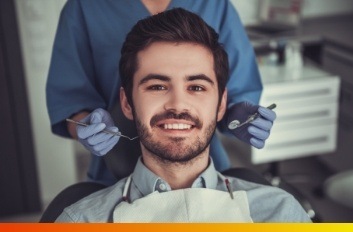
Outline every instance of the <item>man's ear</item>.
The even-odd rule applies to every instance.
[[[132,108],[128,102],[125,91],[123,87],[121,87],[120,90],[120,101],[122,110],[124,114],[128,119],[133,120],[133,115]]]
[[[222,95],[220,104],[219,105],[217,116],[217,122],[221,120],[223,117],[226,111],[227,107],[227,90],[226,87]]]

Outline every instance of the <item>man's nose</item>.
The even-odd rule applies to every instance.
[[[173,111],[178,112],[183,112],[188,111],[190,110],[190,106],[189,101],[190,101],[190,97],[187,96],[187,92],[181,89],[173,89],[173,91],[170,91],[167,97],[166,102],[164,106],[165,110]]]

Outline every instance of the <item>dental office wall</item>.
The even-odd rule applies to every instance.
[[[329,0],[304,0],[302,11],[303,9],[302,14],[303,18],[308,18],[333,15],[338,14],[352,13],[353,9],[353,1],[351,0],[333,0],[335,1]]]
[[[351,13],[353,10],[353,0],[333,0],[335,1],[329,0],[303,0],[302,13],[302,18],[308,18],[324,16],[339,14]],[[253,24],[257,22],[258,12],[258,7],[261,6],[261,1],[267,1],[265,0],[230,0],[234,5],[237,9],[239,14],[242,21],[246,25]]]
[[[51,133],[45,100],[45,86],[50,60],[52,46],[60,12],[66,0],[16,0],[18,18],[25,72],[32,123],[35,151],[39,176],[40,189],[42,201],[45,204],[58,194],[61,190],[77,181],[75,158],[77,149],[74,141],[56,136]],[[307,0],[304,2],[303,15],[305,18],[348,12],[353,10],[352,0]],[[244,24],[247,25],[257,22],[257,13],[260,0],[230,0],[236,7]]]

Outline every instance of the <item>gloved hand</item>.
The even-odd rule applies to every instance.
[[[233,130],[229,129],[233,135],[242,141],[252,145],[253,146],[260,149],[264,147],[265,141],[269,136],[273,123],[276,118],[276,113],[273,111],[264,107],[252,104],[248,102],[241,102],[232,106],[228,111],[228,117],[227,126],[232,120],[237,120],[241,123],[247,120],[249,116],[258,112],[260,115],[258,118],[251,122]]]
[[[108,133],[102,132],[104,129],[109,130],[113,132],[117,132],[120,130],[114,126],[114,123],[109,113],[101,108],[95,110],[79,122],[85,123],[90,125],[86,127],[78,125],[76,128],[76,130],[79,142],[85,147],[93,154],[98,156],[102,156],[108,153],[118,142],[120,137]]]

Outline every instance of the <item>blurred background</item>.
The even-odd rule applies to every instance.
[[[261,150],[254,149],[233,139],[221,137],[231,159],[233,166],[248,167],[261,173],[274,185],[285,189],[295,195],[316,222],[353,222],[353,130],[353,0],[231,0],[240,16],[256,53],[264,88],[260,104],[266,106],[276,102],[278,118],[265,148]],[[52,134],[46,108],[45,97],[45,87],[53,42],[60,12],[66,0],[0,0],[0,120],[1,124],[0,139],[0,222],[35,222],[39,220],[42,211],[55,196],[66,187],[85,178],[89,155],[76,141],[61,138]]]

